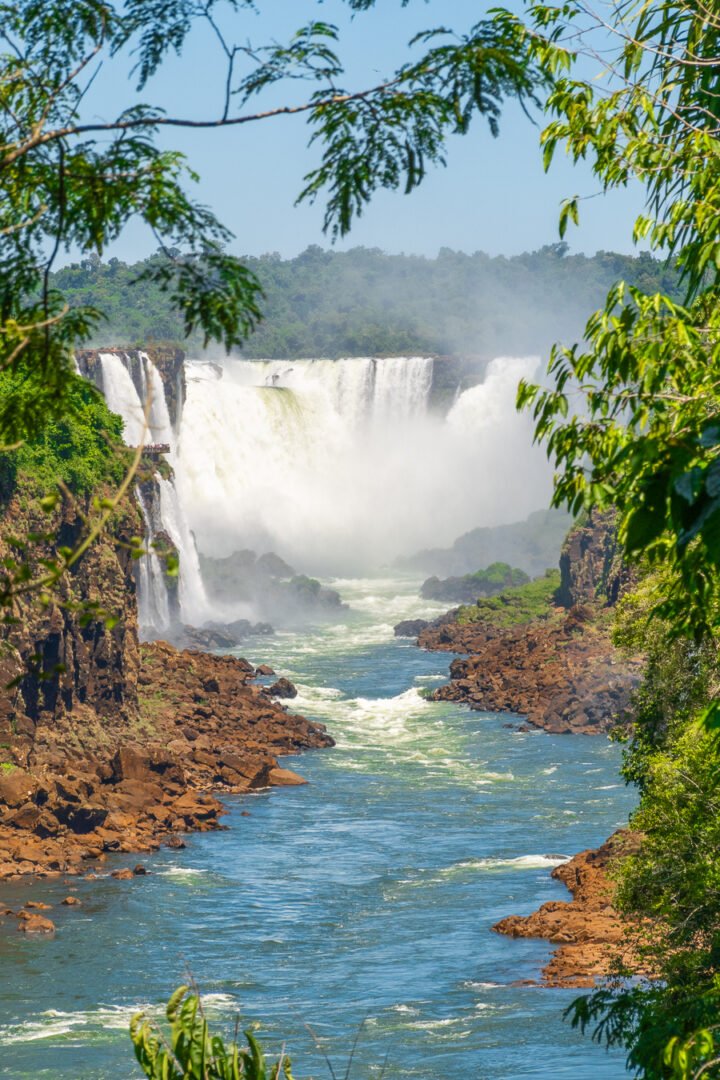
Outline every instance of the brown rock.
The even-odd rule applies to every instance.
[[[614,860],[637,849],[639,835],[620,830],[598,849],[583,852],[553,870],[551,876],[564,882],[573,895],[572,901],[549,901],[529,916],[509,916],[492,927],[493,931],[513,937],[543,938],[559,946],[543,971],[543,984],[554,986],[584,987],[593,986],[596,978],[611,974],[619,960],[639,974],[652,975],[646,963],[634,952],[631,939],[626,936],[626,928],[612,905],[613,886],[607,872]]]
[[[77,898],[69,894],[61,903],[65,906],[80,906],[83,902]],[[87,875],[89,877],[92,875]]]
[[[37,781],[21,769],[15,769],[10,772],[0,772],[0,801],[13,808],[17,807],[33,799],[38,786]]]
[[[149,769],[143,756],[133,747],[120,747],[112,760],[114,775],[118,781],[142,781],[148,778]]]
[[[29,804],[22,807],[9,819],[9,823],[14,827],[20,829],[31,830],[35,829],[40,818],[41,813],[37,806]]]
[[[286,698],[293,698],[297,696],[297,688],[286,678],[281,676],[273,685],[268,688],[268,694],[275,697]]]
[[[121,880],[128,880],[132,879],[134,875],[132,870],[128,868],[123,868],[112,872],[110,876],[116,879]]]
[[[55,927],[51,920],[39,915],[31,915],[19,923],[18,929],[23,932],[28,933],[39,933],[43,934],[54,933]]]
[[[51,905],[41,902],[29,900],[25,902],[24,907],[28,909],[47,910],[51,910]]]
[[[276,767],[269,770],[269,783],[273,786],[294,786],[308,784],[307,780],[291,770],[279,767]]]

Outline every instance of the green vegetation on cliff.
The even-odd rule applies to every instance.
[[[536,353],[558,339],[575,340],[589,312],[601,306],[608,289],[621,277],[648,291],[661,289],[677,296],[677,275],[665,263],[645,253],[635,257],[602,251],[591,257],[566,254],[566,244],[553,244],[531,253],[510,257],[442,250],[436,258],[386,254],[377,249],[355,248],[343,253],[313,246],[290,260],[275,254],[242,258],[264,289],[263,320],[242,350],[245,357],[267,358],[428,353],[434,354],[469,353],[485,356]],[[102,327],[93,335],[96,343],[144,343],[154,339],[180,340],[184,337],[183,319],[153,279],[137,280],[163,259],[157,255],[130,266],[114,258],[105,264],[96,257],[59,269],[51,279],[72,305],[93,305],[107,314],[109,329]],[[197,349],[202,345],[198,334],[190,340]]]
[[[456,617],[458,624],[463,625],[477,622],[500,628],[505,628],[539,618],[548,619],[557,614],[553,606],[554,595],[560,583],[560,571],[548,568],[545,575],[517,587],[508,589],[496,596],[478,599],[475,605],[460,606]]]
[[[122,419],[110,411],[99,393],[84,379],[73,375],[64,398],[62,415],[47,415],[40,432],[35,419],[35,396],[27,392],[22,370],[15,373],[5,372],[0,374],[0,418],[6,410],[13,410],[15,429],[25,437],[21,444],[0,454],[0,490],[7,496],[19,481],[27,494],[43,494],[52,491],[60,479],[73,493],[83,493],[98,489],[105,483],[117,484],[122,480],[127,464],[127,453],[122,450]]]

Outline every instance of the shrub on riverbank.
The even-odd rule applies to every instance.
[[[477,622],[501,628],[509,627],[536,619],[560,618],[561,614],[553,607],[553,596],[560,583],[560,571],[549,568],[544,575],[517,587],[508,589],[496,596],[478,599],[475,604],[459,607],[457,614],[457,624],[464,625]]]

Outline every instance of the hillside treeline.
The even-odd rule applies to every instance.
[[[601,306],[611,285],[621,278],[647,291],[677,295],[677,273],[646,252],[633,257],[602,251],[591,257],[567,253],[567,245],[559,243],[513,257],[467,254],[442,248],[436,259],[413,255],[388,255],[377,249],[358,247],[343,253],[312,246],[293,259],[283,259],[276,253],[245,259],[264,287],[263,323],[243,349],[244,356],[272,358],[421,353],[494,355],[535,353],[555,342],[578,339],[589,314]],[[155,283],[135,282],[148,261],[129,265],[114,258],[105,263],[95,256],[57,271],[53,278],[74,304],[88,303],[108,313],[92,344],[142,344],[154,340],[182,341],[182,324]]]

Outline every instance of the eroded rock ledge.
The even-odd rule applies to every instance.
[[[418,646],[433,650],[442,650],[469,655],[451,662],[450,683],[434,691],[432,699],[465,702],[474,710],[521,714],[533,725],[555,734],[599,734],[628,721],[631,699],[642,669],[642,657],[625,660],[611,641],[612,608],[634,581],[633,571],[623,563],[616,535],[616,516],[613,510],[590,514],[586,521],[573,527],[566,538],[560,561],[559,586],[540,603],[534,591],[545,579],[538,579],[529,586],[503,593],[493,601],[478,600],[475,607],[454,609],[419,631]]]
[[[632,940],[613,905],[614,887],[608,873],[616,860],[638,849],[640,839],[637,833],[621,830],[611,836],[599,849],[583,851],[568,862],[553,869],[552,877],[565,883],[573,897],[572,901],[549,901],[529,916],[510,915],[491,927],[496,932],[514,937],[545,939],[558,946],[542,973],[542,983],[547,986],[564,987],[592,987],[597,979],[610,976],[617,970],[618,962],[638,975],[652,975],[651,971],[640,961],[632,946]]]
[[[256,682],[252,666],[246,660],[191,651],[178,652],[163,641],[140,646],[137,717],[99,723],[96,712],[77,703],[65,716],[40,717],[33,733],[13,739],[12,757],[0,770],[0,880],[22,874],[81,873],[108,852],[141,852],[156,849],[161,842],[182,847],[181,834],[187,831],[218,829],[223,808],[214,794],[244,792],[263,787],[304,782],[294,772],[278,767],[277,756],[334,744],[323,726],[290,714]]]
[[[531,724],[552,733],[598,734],[607,731],[621,720],[629,708],[631,695],[638,681],[641,668],[641,660],[626,662],[612,644],[605,623],[594,624],[595,613],[587,608],[574,608],[561,620],[520,624],[507,630],[475,624],[462,625],[447,622],[439,626],[432,624],[419,634],[418,643],[423,648],[472,654],[452,661],[450,668],[450,683],[435,690],[432,699],[466,702],[474,710],[515,713],[526,717]]]

